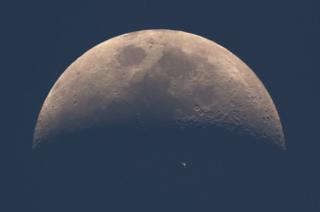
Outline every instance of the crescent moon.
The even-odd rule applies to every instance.
[[[33,146],[68,133],[75,133],[99,126],[121,126],[132,122],[135,127],[169,126],[184,129],[191,127],[212,129],[217,128],[262,139],[285,149],[285,141],[280,119],[273,101],[263,84],[249,67],[242,61],[228,50],[214,42],[198,35],[176,30],[144,30],[121,35],[108,40],[87,51],[70,65],[55,83],[44,102],[35,127]]]

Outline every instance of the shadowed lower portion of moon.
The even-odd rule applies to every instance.
[[[34,137],[34,146],[46,140],[96,127],[122,126],[131,124],[133,128],[160,127],[164,130],[168,128],[186,129],[191,127],[202,128],[222,129],[234,133],[243,134],[263,139],[284,148],[285,144],[281,124],[275,107],[267,91],[261,82],[248,66],[226,49],[211,41],[199,36],[181,31],[165,30],[145,30],[122,35],[103,42],[85,53],[67,68],[54,85],[44,103],[37,122]]]

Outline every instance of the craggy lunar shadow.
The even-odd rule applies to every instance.
[[[132,126],[121,126],[121,127],[84,130],[80,134],[64,135],[55,140],[38,146],[34,151],[34,179],[36,195],[34,199],[35,211],[139,211],[143,212],[172,211],[190,212],[201,211],[284,211],[286,204],[286,153],[279,148],[267,142],[214,129],[171,129],[160,126],[147,129],[136,129]]]

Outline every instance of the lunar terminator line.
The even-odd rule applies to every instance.
[[[89,128],[115,126],[121,126],[130,123],[139,128],[154,126],[184,128],[220,128],[235,133],[245,134],[254,137],[263,138],[271,143],[284,148],[285,144],[281,123],[277,111],[271,98],[262,83],[248,66],[229,51],[212,41],[202,37],[182,31],[168,30],[144,30],[121,35],[108,40],[94,47],[81,56],[67,68],[54,85],[46,99],[39,115],[34,134],[33,146],[64,134],[73,134]]]

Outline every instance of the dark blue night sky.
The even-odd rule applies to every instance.
[[[1,30],[3,35],[4,63],[1,72],[6,100],[3,118],[6,123],[1,141],[4,152],[1,156],[1,180],[4,184],[0,190],[0,211],[37,211],[37,204],[42,205],[47,203],[37,202],[35,188],[31,145],[34,126],[42,104],[52,85],[69,64],[91,47],[109,38],[125,33],[144,29],[157,28],[177,29],[197,34],[215,41],[233,52],[250,66],[263,82],[273,99],[281,118],[288,147],[287,155],[288,165],[287,195],[284,199],[287,204],[281,211],[299,212],[304,211],[309,212],[320,211],[320,145],[318,136],[319,116],[319,90],[315,87],[318,83],[320,36],[320,4],[316,1],[205,1],[119,1],[37,1],[13,1],[3,5],[5,23]],[[42,189],[42,196],[54,196],[50,190]],[[93,210],[104,211],[103,204],[97,204]],[[103,199],[103,193],[97,193],[97,199]],[[122,207],[126,212],[134,209]],[[125,198],[118,204],[125,205]],[[89,207],[80,210],[92,211]],[[200,207],[205,212],[210,208]],[[260,211],[267,211],[263,205]],[[79,211],[77,208],[68,211]],[[140,188],[134,188],[138,193]],[[235,207],[233,211],[240,210]],[[52,209],[46,211],[58,211]],[[269,195],[273,195],[271,190]]]

